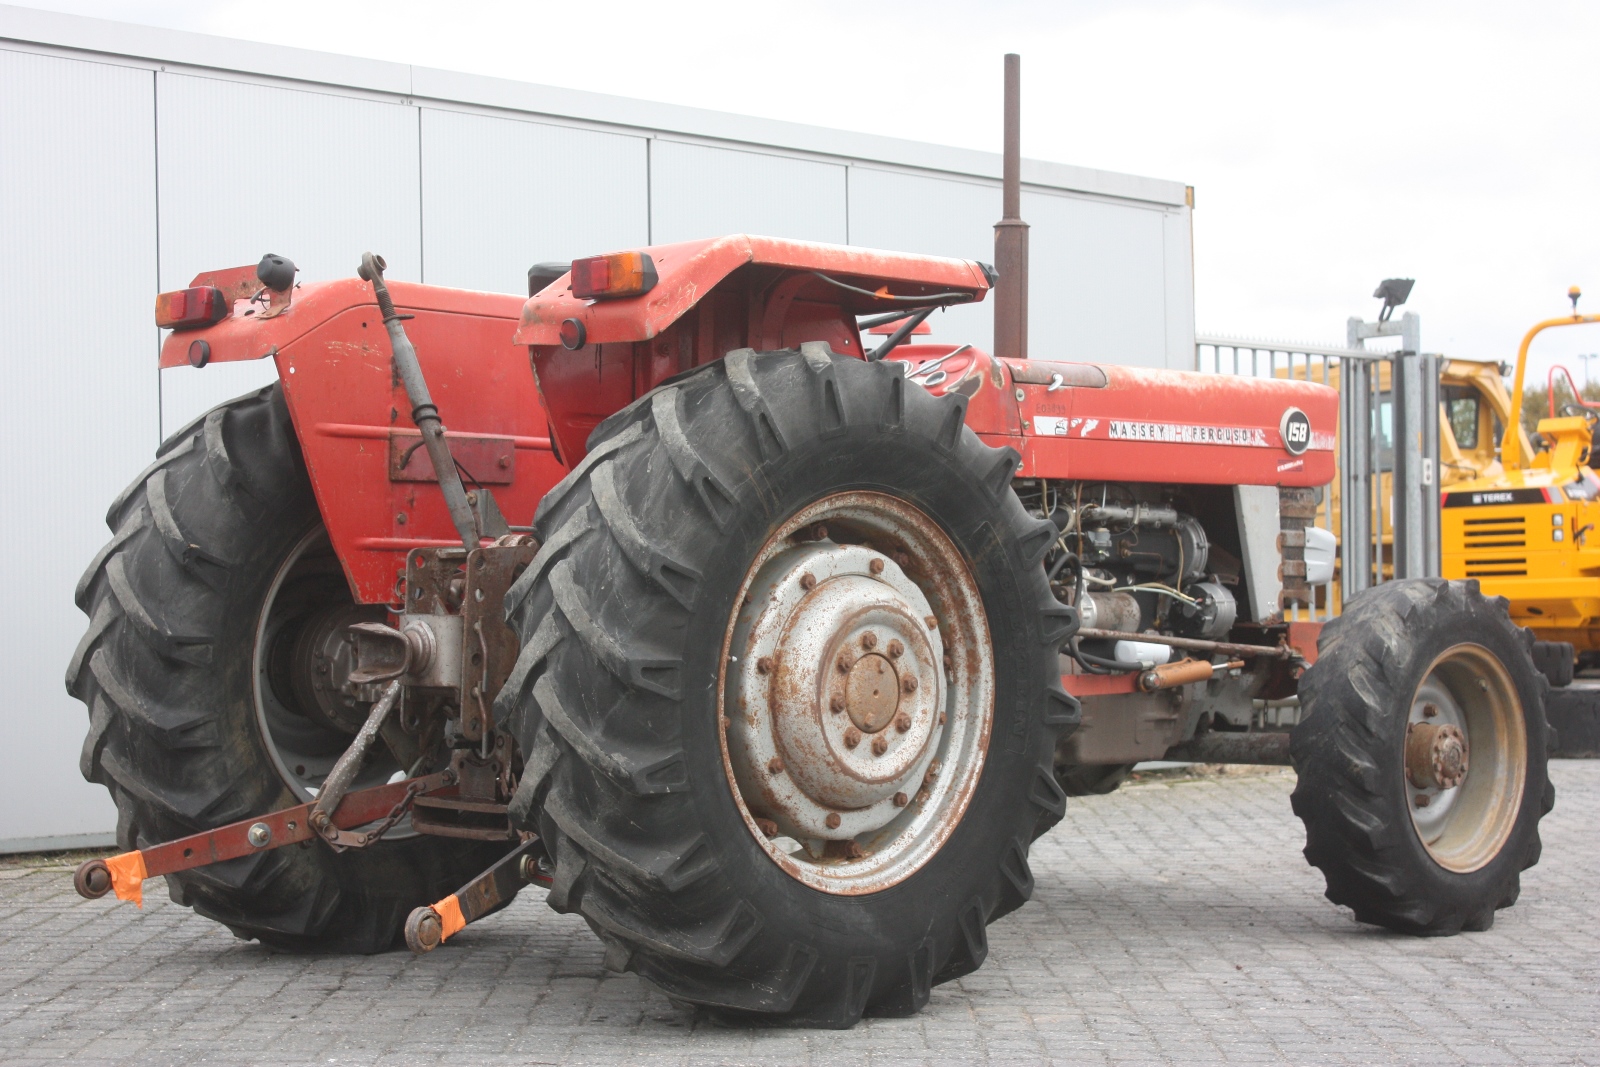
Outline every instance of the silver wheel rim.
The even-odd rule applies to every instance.
[[[345,581],[325,529],[319,525],[299,540],[275,573],[258,616],[252,662],[252,686],[256,723],[265,748],[281,780],[303,803],[315,800],[317,789],[351,740],[307,721],[278,691],[271,676],[271,649],[286,622],[282,608],[287,592],[298,582],[330,575]],[[380,743],[352,788],[365,788],[402,777],[404,772]],[[384,836],[388,839],[412,834],[408,818]]]
[[[1526,784],[1527,739],[1520,701],[1505,666],[1488,650],[1474,644],[1461,644],[1446,650],[1433,662],[1412,699],[1403,747],[1406,799],[1414,830],[1434,861],[1454,873],[1469,873],[1485,866],[1500,852],[1514,827]]]
[[[981,773],[992,727],[994,671],[990,633],[977,585],[962,555],[935,522],[907,502],[876,492],[847,492],[828,497],[796,513],[768,540],[749,567],[725,639],[719,703],[724,767],[748,829],[769,857],[791,877],[827,893],[850,896],[879,891],[910,877],[936,854],[963,818]]]

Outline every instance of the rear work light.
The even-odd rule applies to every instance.
[[[230,310],[229,301],[220,289],[208,285],[157,295],[155,306],[155,315],[157,327],[178,330],[189,329],[212,325],[226,316]]]
[[[571,291],[579,299],[603,299],[636,296],[649,292],[658,282],[658,275],[652,258],[644,252],[623,252],[572,261],[571,271]]]

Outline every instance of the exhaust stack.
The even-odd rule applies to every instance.
[[[998,357],[1027,359],[1028,303],[1028,224],[1020,218],[1020,55],[1005,54],[1004,64],[1003,218],[995,225],[995,264],[999,277],[995,292],[993,353]]]

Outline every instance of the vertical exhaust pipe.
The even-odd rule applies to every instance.
[[[1020,55],[1006,53],[1004,62],[1003,218],[995,225],[995,265],[999,275],[994,298],[994,356],[1024,360],[1028,354],[1028,225],[1020,216]]]

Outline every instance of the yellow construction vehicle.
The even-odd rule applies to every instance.
[[[1485,594],[1506,597],[1513,620],[1536,634],[1535,658],[1554,687],[1551,720],[1562,736],[1563,754],[1600,748],[1600,686],[1571,685],[1575,666],[1600,664],[1600,478],[1591,466],[1593,439],[1600,406],[1586,402],[1574,386],[1574,401],[1556,409],[1557,375],[1572,376],[1558,366],[1550,372],[1550,416],[1538,421],[1534,443],[1519,429],[1519,419],[1506,417],[1498,469],[1486,468],[1480,477],[1445,484],[1441,522],[1442,572],[1445,578],[1476,578]],[[1523,337],[1516,365],[1509,411],[1521,412],[1529,346],[1538,334],[1549,328],[1600,322],[1600,315],[1578,314],[1579,289],[1569,291],[1572,314],[1539,322]]]
[[[1503,379],[1503,365],[1498,362],[1449,358],[1440,360],[1439,483],[1446,492],[1461,482],[1498,478],[1502,471],[1500,442],[1508,426],[1516,429],[1523,455],[1534,452],[1528,436],[1521,428]],[[1379,452],[1376,480],[1381,530],[1381,550],[1385,558],[1385,576],[1393,574],[1389,557],[1393,542],[1391,511],[1393,434],[1390,363],[1381,362],[1375,371],[1377,394],[1373,403],[1374,446]],[[1322,360],[1308,360],[1305,365],[1278,369],[1275,375],[1324,383],[1340,389],[1340,365],[1323,366]],[[1335,531],[1341,528],[1340,478],[1335,478],[1319,505],[1316,526]],[[1316,608],[1337,613],[1342,600],[1337,577],[1332,584],[1315,587]]]

